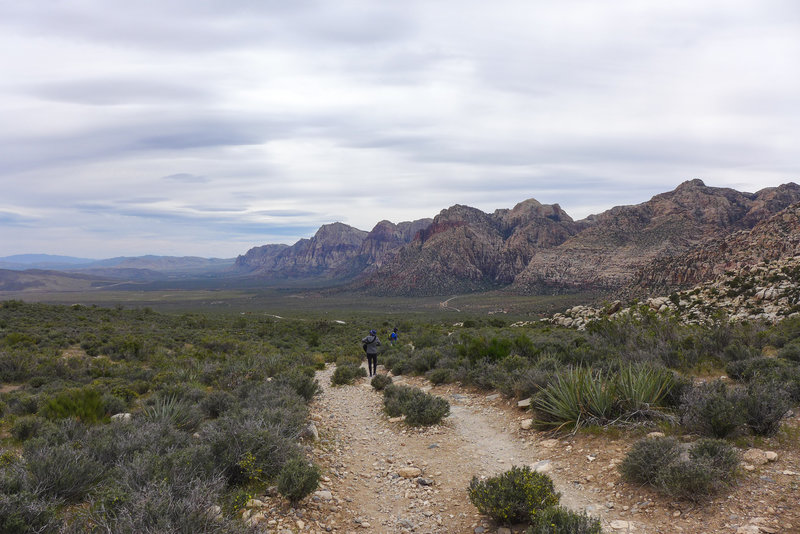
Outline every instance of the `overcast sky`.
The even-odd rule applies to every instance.
[[[0,256],[35,252],[98,258],[148,254],[232,257],[262,243],[290,243],[313,234],[320,225],[338,220],[368,231],[382,218],[397,222],[435,215],[456,202],[492,212],[532,197],[544,203],[558,203],[576,219],[617,205],[639,203],[688,179],[701,178],[708,184],[752,191],[800,179],[800,3],[796,0],[610,0],[408,0],[400,1],[296,0],[139,0],[135,2],[104,0],[0,0]]]

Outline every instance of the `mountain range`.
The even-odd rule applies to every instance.
[[[369,232],[338,222],[322,225],[312,238],[299,240],[294,245],[270,244],[255,247],[235,259],[182,258],[154,256],[100,260],[35,255],[0,258],[0,269],[47,269],[110,280],[153,281],[200,278],[244,279],[257,284],[326,287],[384,295],[425,296],[502,289],[522,295],[591,290],[622,294],[686,287],[759,261],[778,259],[800,253],[800,187],[795,182],[750,193],[706,186],[701,180],[691,180],[637,205],[620,206],[576,221],[557,204],[542,204],[534,199],[524,200],[512,208],[487,213],[469,206],[453,205],[432,218],[396,223],[381,221]],[[23,278],[0,270],[0,282],[5,277],[17,287]],[[36,277],[26,270],[28,287]]]
[[[323,226],[312,239],[302,240],[292,246],[268,245],[257,247],[236,259],[235,268],[241,273],[266,279],[325,278],[348,288],[386,295],[438,295],[503,288],[516,293],[532,294],[585,290],[615,291],[654,284],[665,286],[694,283],[698,280],[687,275],[672,274],[671,269],[698,270],[681,262],[714,262],[709,258],[690,260],[703,254],[729,237],[748,232],[800,201],[800,186],[790,183],[752,193],[706,186],[701,180],[692,180],[638,205],[620,206],[575,222],[558,204],[546,205],[530,198],[509,209],[497,210],[490,214],[468,206],[456,205],[441,211],[435,218],[395,224],[382,220],[370,233],[339,223]],[[741,241],[727,246],[757,255],[746,236]]]

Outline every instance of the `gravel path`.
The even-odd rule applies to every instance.
[[[485,396],[460,392],[443,394],[451,404],[451,414],[442,425],[420,429],[411,428],[401,422],[388,419],[382,411],[382,396],[363,379],[353,386],[330,387],[331,368],[317,373],[324,392],[311,408],[321,437],[314,451],[317,460],[327,469],[328,479],[323,485],[323,491],[330,491],[332,511],[325,525],[329,531],[449,533],[497,532],[497,526],[487,522],[469,501],[466,489],[472,476],[490,476],[509,469],[513,465],[530,465],[543,460],[547,450],[519,437],[505,413],[485,401]],[[558,490],[562,493],[561,503],[576,509],[599,510],[577,485],[562,480],[556,471],[557,463],[545,461]],[[420,380],[395,377],[395,383],[422,385]]]

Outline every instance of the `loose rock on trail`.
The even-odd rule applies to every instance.
[[[312,413],[322,437],[315,450],[316,460],[326,468],[328,480],[323,486],[341,506],[325,527],[338,531],[411,532],[452,533],[493,532],[498,528],[479,514],[467,497],[467,488],[472,476],[493,476],[514,466],[538,464],[543,470],[553,470],[552,462],[547,462],[534,442],[520,439],[507,423],[503,413],[479,401],[483,397],[465,392],[443,395],[451,403],[451,414],[441,425],[425,428],[412,428],[399,421],[387,418],[382,411],[382,395],[374,390],[366,379],[352,386],[330,387],[331,367],[317,374],[324,393],[312,406]],[[579,491],[551,472],[564,505],[581,510],[597,508]],[[414,380],[395,377],[395,383],[409,383]]]
[[[583,432],[573,436],[553,436],[530,429],[530,413],[498,394],[472,391],[455,385],[435,386],[419,377],[393,377],[395,383],[416,386],[449,400],[452,413],[439,425],[427,428],[412,428],[382,412],[382,395],[374,390],[365,377],[352,386],[330,386],[333,365],[316,374],[324,392],[311,403],[312,417],[321,437],[310,446],[311,458],[322,467],[325,474],[320,490],[290,515],[301,525],[300,532],[391,533],[509,534],[509,530],[480,515],[468,499],[467,488],[472,476],[492,476],[516,466],[528,465],[551,476],[564,506],[600,518],[605,533],[751,533],[800,533],[800,459],[797,443],[766,439],[765,446],[780,450],[775,460],[759,466],[744,464],[742,478],[735,489],[698,504],[677,501],[621,479],[617,467],[632,444],[646,433],[611,432],[599,435]],[[795,436],[800,426],[800,415],[795,414],[786,424]],[[524,524],[509,529],[514,534],[524,533]],[[287,534],[295,529],[279,530],[278,534]]]

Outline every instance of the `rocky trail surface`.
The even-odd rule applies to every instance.
[[[467,488],[472,476],[494,476],[514,466],[528,465],[551,476],[565,506],[600,518],[605,533],[713,533],[750,534],[783,532],[800,534],[800,457],[797,440],[800,418],[794,416],[788,423],[795,438],[767,441],[760,446],[778,452],[776,461],[744,465],[742,481],[733,492],[699,504],[675,502],[650,490],[621,481],[617,466],[633,442],[640,437],[621,432],[554,437],[527,428],[528,414],[500,395],[466,390],[454,385],[432,387],[423,378],[394,376],[394,382],[420,387],[451,402],[451,413],[440,426],[413,429],[399,420],[389,418],[382,412],[382,396],[371,387],[366,377],[352,386],[330,386],[333,365],[316,375],[324,391],[312,404],[312,418],[320,436],[307,447],[311,458],[324,469],[320,489],[295,510],[279,504],[279,497],[269,498],[273,520],[259,525],[276,534],[305,533],[387,533],[518,534],[524,532],[524,524],[505,528],[480,515],[467,496]]]

